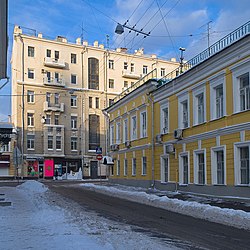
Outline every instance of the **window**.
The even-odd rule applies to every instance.
[[[109,69],[114,69],[114,60],[109,60]]]
[[[59,59],[59,51],[55,51],[55,59]]]
[[[128,172],[128,163],[127,159],[124,159],[124,176],[127,176]]]
[[[77,84],[77,76],[75,74],[71,74],[71,84]]]
[[[48,106],[50,106],[51,98],[51,93],[47,92],[46,95],[46,101],[48,102]]]
[[[148,157],[144,156],[142,158],[142,175],[146,175],[147,173],[147,158]]]
[[[115,143],[114,136],[114,125],[113,125],[111,126],[110,127],[110,145],[113,145]]]
[[[27,93],[27,102],[30,103],[34,103],[34,91],[32,91],[28,90]]]
[[[27,149],[30,150],[31,148],[31,150],[35,148],[35,135],[27,135]]]
[[[28,57],[34,57],[35,48],[30,46],[28,46]]]
[[[28,69],[28,78],[30,79],[34,79],[34,69]]]
[[[128,63],[126,62],[124,62],[124,70],[127,70],[128,68]]]
[[[89,89],[94,89],[99,90],[99,60],[95,58],[89,58],[88,61],[88,75]]]
[[[49,83],[52,82],[53,82],[53,78],[51,76],[51,72],[48,71],[46,72],[47,80]]]
[[[59,93],[55,93],[54,96],[55,105],[59,105]]]
[[[51,124],[51,115],[47,114],[46,113],[46,117],[45,121],[46,119],[46,124]]]
[[[239,77],[240,97],[240,111],[250,110],[250,90],[249,77],[249,73],[247,73]]]
[[[95,99],[96,105],[95,103],[96,109],[99,109],[99,102],[100,102],[98,97],[96,97]]]
[[[71,107],[77,107],[77,96],[75,95],[71,95]]]
[[[161,182],[165,183],[169,181],[169,158],[168,156],[164,156],[162,157],[161,158]]]
[[[129,141],[128,134],[128,119],[125,119],[123,122],[123,136],[124,142]]]
[[[93,103],[92,105],[93,99],[92,97],[89,97],[89,108],[93,108]]]
[[[224,112],[223,111],[223,85],[219,85],[219,86],[215,88],[216,96],[216,118],[218,118],[222,117]]]
[[[32,113],[28,113],[27,116],[27,125],[30,126],[34,126],[34,114]]]
[[[71,116],[71,128],[73,129],[77,129],[77,116]]]
[[[203,87],[193,91],[193,107],[194,125],[197,125],[205,122],[206,120],[206,107],[205,92],[205,88],[203,85]]]
[[[235,147],[235,181],[236,185],[249,185],[250,183],[250,162],[249,158],[250,152],[250,143],[248,142],[244,143],[237,143]]]
[[[60,127],[56,127],[56,132],[57,134],[61,134],[62,132],[62,128]]]
[[[132,116],[131,119],[131,139],[133,140],[137,139],[137,125],[136,116]]]
[[[61,138],[62,140],[61,136],[56,136],[56,150],[61,150]]]
[[[119,144],[121,143],[121,124],[119,121],[116,125],[116,143]]]
[[[100,144],[100,116],[96,115],[92,114],[94,115],[89,115],[89,149],[91,150],[95,150]]]
[[[50,59],[51,55],[51,50],[49,49],[47,49],[46,53],[46,57],[49,57]]]
[[[76,151],[77,149],[77,137],[71,137],[71,149],[72,151]]]
[[[185,128],[189,127],[189,97],[188,93],[185,93],[178,97],[178,127],[181,128]]]
[[[164,77],[166,75],[165,70],[165,68],[161,68],[161,77]]]
[[[148,72],[148,66],[143,65],[143,74],[147,74]],[[132,72],[132,71],[131,70],[131,72]]]
[[[128,88],[128,81],[124,81],[124,88]]]
[[[169,113],[168,104],[164,104],[166,105],[162,105],[161,108],[161,133],[164,134],[168,133],[169,129]]]
[[[211,154],[212,172],[212,184],[220,185],[224,185],[225,183],[225,158],[224,151],[225,153],[224,147],[218,147],[216,148],[212,148],[211,150]]]
[[[55,79],[56,83],[60,83],[59,74],[58,72],[55,72]]]
[[[72,53],[71,54],[71,62],[72,64],[76,64],[77,62],[77,55]]]
[[[131,63],[131,70],[130,70],[132,74],[135,70],[134,63]]]
[[[180,184],[184,184],[185,185],[189,183],[189,157],[187,153],[181,153],[179,159],[179,167],[180,165],[179,174],[179,180]]]
[[[198,150],[194,151],[194,178],[195,184],[199,184],[203,185],[206,184],[206,163],[205,154],[205,150]]]
[[[117,176],[121,175],[120,174],[120,160],[117,160],[116,164]]]
[[[114,79],[109,79],[109,88],[114,88]]]
[[[147,136],[147,116],[146,111],[144,111],[140,113],[140,137],[143,138]]]
[[[53,136],[50,136],[49,134],[48,139],[48,149],[53,149]]]
[[[110,107],[113,103],[113,99],[109,99],[109,105]]]
[[[59,115],[55,115],[54,118],[55,123],[54,121],[55,126],[56,125],[59,125]]]
[[[136,174],[136,158],[132,158],[132,176],[135,176]]]

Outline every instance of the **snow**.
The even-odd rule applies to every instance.
[[[136,227],[121,223],[112,221],[87,210],[76,203],[48,190],[43,184],[37,181],[27,181],[17,187],[0,187],[0,191],[1,197],[4,197],[6,201],[12,201],[12,206],[0,206],[0,249],[8,250],[19,249],[37,249],[41,250],[50,249],[58,249],[62,250],[67,249],[72,249],[76,250],[89,249],[93,250],[98,249],[160,249],[171,249],[190,248],[188,243],[165,238],[164,240],[156,238],[141,232],[136,231]]]
[[[214,222],[235,227],[237,228],[250,230],[250,213],[240,210],[236,210],[232,209],[215,207],[207,204],[201,204],[197,202],[193,201],[183,201],[181,200],[168,198],[167,196],[160,197],[154,194],[148,194],[145,189],[140,189],[128,187],[120,186],[114,187],[102,185],[97,185],[90,183],[86,183],[84,184],[80,184],[82,187],[97,191],[110,196],[117,197],[144,204],[168,210],[174,212]]]

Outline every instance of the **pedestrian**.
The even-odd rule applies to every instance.
[[[56,168],[55,175],[55,180],[59,179],[58,178],[58,170]]]

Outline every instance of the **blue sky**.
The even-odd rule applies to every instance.
[[[131,52],[135,50],[143,47],[146,54],[150,54],[155,53],[161,57],[167,59],[174,57],[179,58],[179,47],[185,47],[186,49],[184,56],[186,60],[191,58],[203,50],[207,47],[207,23],[211,21],[210,26],[210,44],[211,44],[243,24],[250,20],[250,15],[249,0],[136,0],[45,0],[9,0],[9,61],[10,61],[12,45],[12,36],[14,24],[33,29],[44,34],[45,37],[53,39],[58,35],[65,36],[70,41],[75,42],[76,38],[81,36],[91,44],[96,40],[107,46],[106,34],[110,36],[109,45],[110,48],[125,47],[129,48]],[[127,29],[123,35],[118,35],[114,33],[117,22],[123,23],[129,19],[128,26],[136,25],[137,30],[143,28],[144,33],[151,32],[149,37],[143,39],[142,35],[136,36],[134,32],[128,33]],[[7,115],[11,113],[10,100],[11,96],[0,96],[0,121],[7,121]],[[7,84],[1,91],[0,95],[7,95],[11,93],[11,84]]]

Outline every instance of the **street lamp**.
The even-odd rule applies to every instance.
[[[128,29],[144,35],[144,37],[148,36],[150,35],[150,31],[149,33],[142,32],[142,28],[141,30],[138,30],[134,28],[136,26],[130,27],[125,24],[121,25],[122,24],[118,23],[115,30],[115,33],[119,34],[119,35],[124,33],[124,28],[127,28]]]
[[[183,73],[183,62],[184,58],[183,53],[186,49],[182,47],[179,48],[179,49],[181,53],[180,60],[180,74]]]

